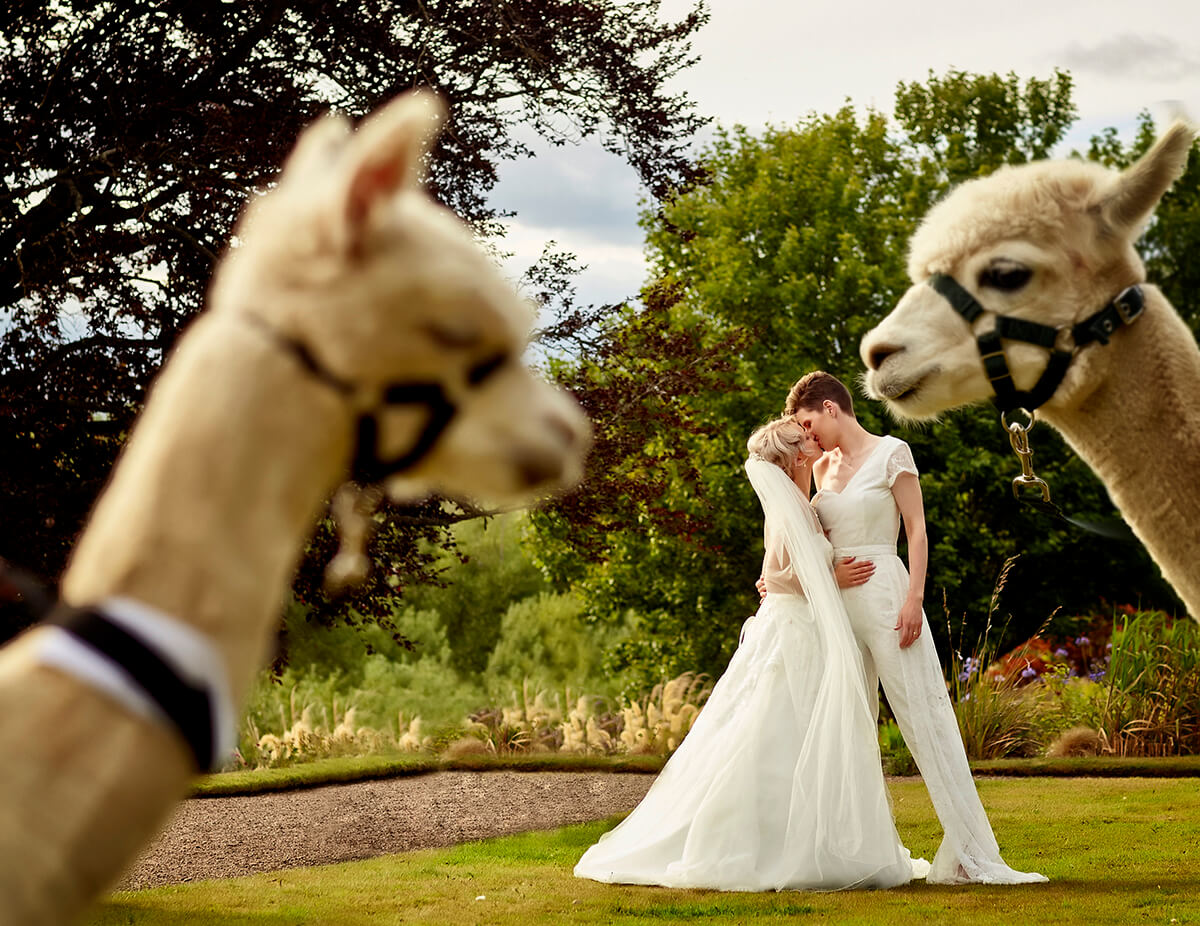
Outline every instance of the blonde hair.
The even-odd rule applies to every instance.
[[[755,430],[747,441],[748,451],[787,471],[800,454],[800,449],[806,439],[806,433],[801,425],[789,416],[773,420]]]

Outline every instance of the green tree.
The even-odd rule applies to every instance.
[[[408,590],[405,599],[410,608],[434,611],[440,615],[442,630],[451,647],[451,665],[463,675],[483,672],[500,635],[505,613],[512,604],[546,591],[546,581],[524,548],[525,517],[516,513],[486,520],[460,524],[455,529],[456,541],[455,552],[442,552],[435,566],[437,583],[421,583]]]
[[[711,180],[644,217],[657,284],[679,294],[671,312],[679,330],[696,333],[708,345],[742,334],[738,347],[723,354],[731,367],[727,389],[676,399],[703,428],[701,438],[681,432],[644,441],[646,466],[660,459],[662,447],[683,448],[699,476],[694,488],[672,481],[659,495],[659,503],[703,520],[706,526],[688,539],[634,531],[613,540],[580,578],[597,613],[616,619],[626,607],[635,613],[635,633],[615,654],[616,665],[631,666],[650,678],[690,669],[721,671],[736,641],[738,624],[758,604],[753,585],[761,559],[761,512],[741,470],[745,439],[755,426],[780,412],[787,389],[803,372],[823,367],[853,386],[861,373],[858,342],[893,306],[909,284],[904,269],[907,240],[926,208],[954,183],[1008,164],[1044,156],[1063,138],[1074,116],[1068,75],[1058,72],[1048,81],[955,73],[898,89],[896,122],[851,107],[754,134],[741,127],[719,131],[701,158]],[[1074,534],[1017,506],[1008,485],[1018,466],[993,410],[982,408],[955,414],[922,429],[900,428],[864,398],[855,407],[866,428],[897,433],[912,444],[920,468],[932,544],[925,602],[935,630],[945,643],[942,591],[953,620],[986,616],[995,579],[1008,556],[1022,552],[1003,604],[1014,615],[1009,635],[1031,634],[1059,604],[1069,609],[1095,607],[1100,598],[1170,599],[1144,551]],[[1049,480],[1064,508],[1094,515],[1112,514],[1104,488],[1046,427],[1034,432],[1038,471]]]

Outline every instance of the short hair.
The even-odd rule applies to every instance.
[[[788,416],[773,420],[755,430],[747,441],[748,453],[755,454],[786,471],[796,459],[806,438],[806,433],[801,425]]]
[[[843,383],[831,374],[820,370],[807,373],[791,387],[786,400],[783,415],[790,417],[802,409],[813,409],[822,406],[825,401],[831,401],[849,415],[854,416],[853,401],[850,391]]]

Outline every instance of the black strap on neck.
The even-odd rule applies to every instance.
[[[280,331],[256,315],[248,314],[244,316],[254,328],[265,335],[294,359],[308,374],[344,397],[353,395],[355,388],[354,384],[336,375],[323,366],[304,342]]]
[[[199,770],[206,771],[212,767],[214,758],[214,708],[208,691],[181,678],[170,665],[148,646],[97,610],[89,608],[75,609],[61,603],[48,617],[47,622],[60,626],[87,646],[113,663],[153,700],[172,722],[186,742]]]
[[[1102,309],[1072,327],[1072,337],[1077,348],[1096,341],[1106,346],[1112,334],[1123,325],[1129,325],[1143,313],[1145,305],[1144,294],[1140,286],[1135,285],[1124,290]]]
[[[994,328],[975,337],[985,373],[994,391],[993,402],[1002,413],[1019,409],[1036,410],[1052,397],[1065,376],[1076,350],[1095,341],[1106,345],[1112,333],[1120,326],[1131,324],[1144,310],[1144,296],[1140,287],[1135,285],[1123,291],[1102,309],[1070,328],[1074,349],[1066,350],[1057,347],[1060,329],[1033,321],[996,314]],[[1031,390],[1018,390],[1012,378],[1003,345],[1004,340],[1021,341],[1049,350],[1049,358],[1041,376]],[[947,300],[954,310],[971,324],[987,311],[968,291],[949,275],[935,274],[929,278],[929,285]]]
[[[1120,326],[1132,324],[1143,312],[1145,303],[1142,287],[1135,285],[1124,290],[1099,311],[1072,326],[1070,332],[1073,347],[1069,351],[1058,347],[1060,329],[1029,320],[996,314],[994,328],[975,336],[985,373],[994,391],[993,402],[1002,414],[1020,410],[1029,415],[1052,397],[1065,376],[1076,351],[1094,341],[1106,346],[1111,336]],[[1136,542],[1136,537],[1123,521],[1095,521],[1068,516],[1050,500],[1048,487],[1039,479],[1044,492],[1040,497],[1018,492],[1019,501],[1052,518],[1106,538],[1126,542]],[[1016,389],[1002,344],[1004,340],[1020,341],[1041,347],[1050,352],[1046,366],[1032,389],[1024,391]],[[934,274],[928,284],[947,300],[951,307],[971,325],[987,311],[968,291],[948,274]]]

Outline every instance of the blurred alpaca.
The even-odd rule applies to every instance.
[[[101,618],[65,616],[73,630],[39,624],[0,653],[0,923],[64,924],[113,881],[160,826],[199,765],[223,758],[221,743],[270,644],[279,609],[322,503],[349,474],[360,484],[378,483],[395,498],[433,493],[507,503],[530,500],[577,481],[587,440],[587,424],[574,402],[531,375],[520,360],[532,314],[474,243],[467,228],[419,189],[420,163],[444,116],[438,100],[419,94],[398,98],[352,130],[342,118],[326,117],[305,130],[273,189],[250,206],[213,281],[209,310],[189,328],[166,365],[62,578],[63,604]],[[200,690],[201,720],[166,722],[163,708],[80,643],[115,633],[167,665],[168,688]],[[353,554],[339,578],[351,577],[362,558]]]

